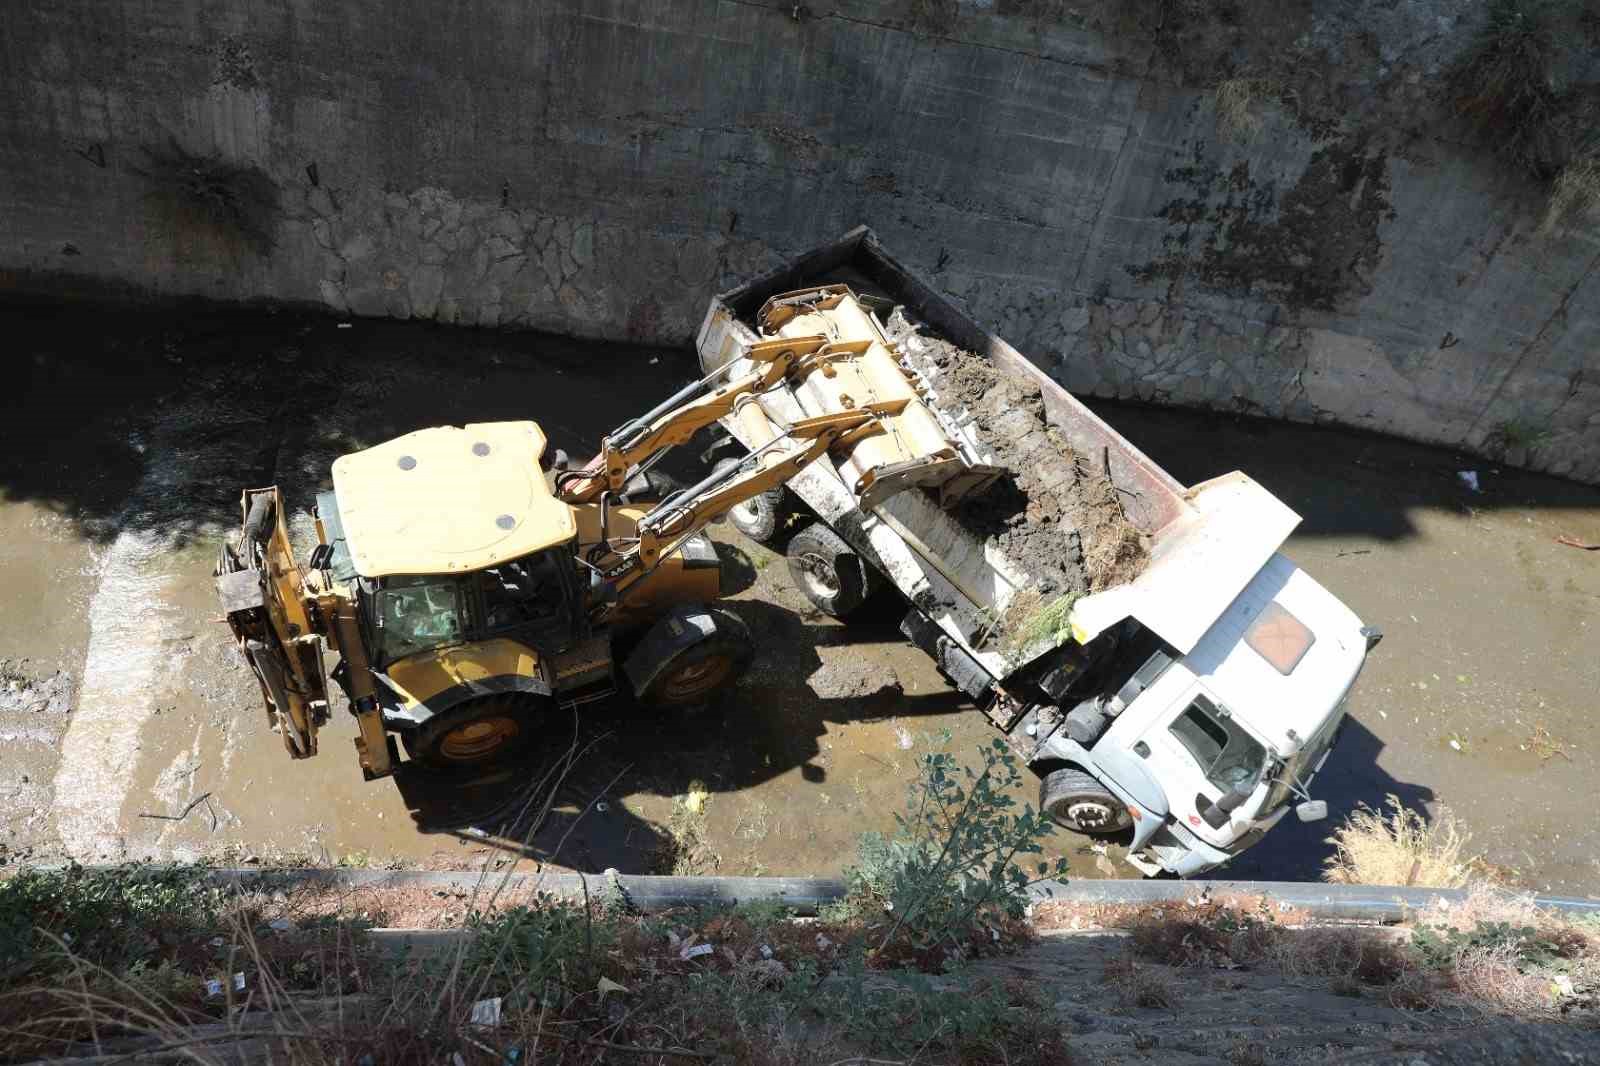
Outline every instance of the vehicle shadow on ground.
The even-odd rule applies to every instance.
[[[1192,485],[1235,470],[1244,470],[1303,517],[1298,536],[1368,536],[1394,542],[1417,535],[1417,527],[1409,512],[1422,508],[1460,514],[1516,507],[1582,510],[1592,515],[1600,502],[1600,492],[1591,486],[1515,469],[1486,458],[1354,430],[1291,423],[1241,415],[1206,413],[1122,402],[1091,400],[1089,406],[1182,484]],[[1481,491],[1473,492],[1457,475],[1465,469],[1477,473]]]
[[[868,677],[828,680],[816,648],[901,640],[897,627],[885,619],[844,626],[821,624],[766,602],[746,600],[728,604],[759,637],[757,659],[740,683],[705,712],[664,714],[638,705],[624,692],[550,728],[551,743],[521,761],[466,780],[404,771],[394,780],[420,832],[447,834],[521,856],[592,872],[612,867],[626,873],[671,872],[674,841],[669,829],[634,814],[628,799],[641,796],[676,797],[700,788],[714,794],[740,792],[796,770],[808,785],[829,782],[829,758],[821,743],[829,725],[950,714],[971,705],[954,691],[907,695],[896,682],[876,684]],[[576,753],[564,773],[555,767],[569,751]],[[827,695],[836,682],[851,691]]]

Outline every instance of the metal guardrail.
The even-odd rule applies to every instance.
[[[569,899],[622,897],[629,905],[646,912],[689,906],[724,906],[753,901],[778,901],[805,915],[845,896],[846,884],[839,879],[770,877],[686,877],[619,874],[451,872],[308,868],[266,869],[214,869],[209,876],[222,883],[266,890],[313,886],[344,889],[417,887],[487,898],[494,896],[524,897],[538,892]],[[1390,922],[1400,921],[1438,900],[1455,902],[1466,898],[1465,890],[1288,882],[1133,880],[1088,879],[1068,882],[1043,882],[1030,890],[1035,900],[1087,904],[1148,904],[1233,895],[1259,896],[1312,917]],[[1600,900],[1538,896],[1535,905],[1569,914],[1600,916]]]

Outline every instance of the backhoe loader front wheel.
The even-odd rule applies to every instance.
[[[533,742],[540,717],[552,706],[549,698],[526,693],[500,693],[467,700],[430,719],[416,730],[402,735],[402,741],[411,760],[437,770],[468,770],[501,761],[526,751]]]
[[[803,528],[788,544],[786,552],[792,580],[817,609],[835,618],[845,618],[863,606],[876,588],[875,570],[829,527],[819,522]]]

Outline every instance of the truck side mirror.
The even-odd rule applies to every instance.
[[[1310,800],[1298,804],[1295,809],[1296,815],[1301,822],[1311,822],[1327,818],[1327,804],[1325,800]]]

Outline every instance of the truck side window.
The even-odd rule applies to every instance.
[[[1260,776],[1265,766],[1266,752],[1260,744],[1231,721],[1217,714],[1215,706],[1204,696],[1199,696],[1170,726],[1172,733],[1198,763],[1210,783],[1224,792]]]

